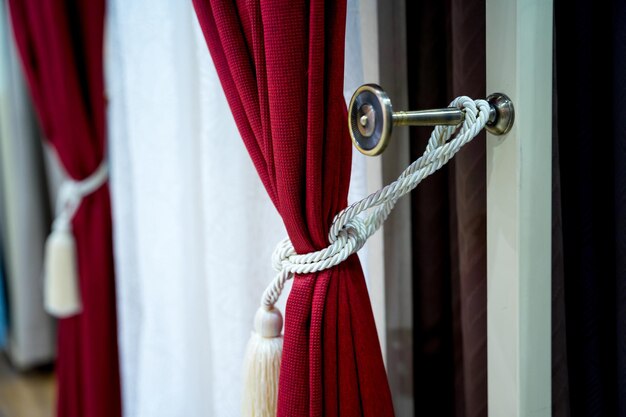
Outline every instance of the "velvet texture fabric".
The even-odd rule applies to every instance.
[[[54,0],[10,0],[9,4],[15,38],[21,57],[33,100],[45,135],[56,151],[67,174],[75,179],[82,179],[90,175],[100,164],[104,156],[105,134],[105,103],[103,77],[103,44],[104,0],[81,2]],[[58,384],[57,415],[61,417],[115,417],[120,415],[120,403],[115,300],[111,232],[110,204],[108,187],[106,184],[84,199],[72,222],[77,248],[77,256],[82,312],[74,317],[58,320],[58,358],[56,367]]]
[[[350,173],[351,145],[347,130],[347,113],[342,93],[344,72],[345,1],[304,0],[277,0],[262,2],[194,0],[194,5],[221,82],[241,135],[268,194],[281,215],[297,253],[305,253],[320,249],[328,245],[328,231],[334,215],[346,205]],[[393,415],[391,399],[368,295],[358,257],[352,256],[339,266],[320,273],[296,277],[286,306],[283,353],[278,400],[278,416],[361,416],[384,417]]]

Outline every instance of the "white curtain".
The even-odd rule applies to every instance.
[[[286,235],[282,222],[266,194],[240,138],[193,11],[190,1],[109,0],[106,61],[109,108],[109,136],[118,304],[118,318],[124,412],[125,417],[220,416],[240,416],[241,362],[262,291],[273,276],[270,259],[275,244]],[[349,94],[362,82],[361,49],[357,1],[350,0],[346,90]],[[350,199],[362,197],[366,188],[365,163],[359,155],[355,159]]]
[[[10,324],[8,338],[7,353],[13,365],[23,369],[51,361],[55,354],[54,322],[45,312],[43,306],[43,288],[42,269],[43,249],[50,222],[49,205],[41,141],[12,36],[6,2],[0,0],[0,235],[5,265]]]

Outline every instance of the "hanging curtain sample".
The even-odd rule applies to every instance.
[[[0,350],[4,350],[6,344],[7,336],[8,317],[7,316],[7,300],[6,296],[4,272],[3,258],[3,254],[0,253]],[[1,253],[2,248],[0,246],[0,251]]]
[[[305,254],[328,246],[328,230],[336,213],[346,206],[351,163],[351,144],[347,130],[346,107],[343,96],[344,37],[346,5],[344,1],[270,1],[262,3],[195,0],[194,6],[238,129],[270,198],[279,212],[296,251]],[[295,277],[286,307],[283,350],[278,397],[278,416],[336,415],[393,416],[390,395],[376,331],[363,274],[357,256],[352,256],[340,265],[329,270]]]
[[[413,294],[415,410],[426,415],[487,417],[487,333],[486,190],[485,133],[479,137],[460,151],[450,163],[421,184],[412,194]],[[407,56],[409,76],[409,99],[411,108],[436,108],[455,95],[484,96],[486,92],[485,27],[485,0],[455,0],[448,2],[428,0],[420,2],[407,2]],[[414,128],[411,133],[411,147],[412,159],[421,155],[429,134],[430,128]]]
[[[287,233],[256,172],[238,132],[191,3],[168,0],[159,2],[112,0],[107,5],[106,76],[116,272],[123,413],[125,417],[217,416],[241,417],[242,360],[260,295],[274,272],[271,262],[272,247]],[[346,40],[346,58],[351,63],[343,84],[349,95],[363,82],[358,7],[358,1],[350,0],[352,13],[347,21],[353,28]],[[364,156],[355,155],[349,197],[362,199],[366,188]]]
[[[553,264],[552,286],[553,290],[552,343],[553,381],[553,416],[626,416],[626,121],[624,114],[626,97],[626,3],[619,1],[592,3],[579,0],[568,2],[556,0],[554,6],[553,159],[553,225],[552,242]],[[604,103],[590,110],[585,103]],[[601,39],[606,48],[597,48],[597,41]]]
[[[241,359],[250,330],[250,319],[256,307],[244,300],[257,300],[264,284],[263,275],[271,274],[271,248],[264,244],[285,233],[277,215],[269,203],[238,136],[190,3],[173,0],[155,2],[144,0],[133,2],[132,7],[126,0],[111,0],[108,7],[107,48],[107,88],[109,100],[108,130],[110,137],[111,177],[118,300],[120,352],[124,417],[214,416],[227,417],[240,416]]]
[[[61,417],[118,417],[121,411],[119,388],[116,321],[109,193],[106,183],[105,140],[105,106],[102,57],[103,53],[104,1],[71,2],[27,0],[10,0],[9,5],[15,39],[43,134],[53,147],[67,176],[60,194],[68,200],[60,200],[51,238],[57,238],[57,255],[67,255],[62,266],[65,272],[77,267],[77,282],[66,281],[78,294],[64,294],[52,285],[62,301],[74,301],[69,310],[60,311],[62,317],[58,322],[57,397],[57,415]],[[76,258],[72,260],[69,254],[74,245]],[[57,274],[57,278],[66,279],[68,277]]]
[[[55,355],[54,322],[43,309],[43,298],[42,263],[44,244],[50,221],[49,206],[40,138],[11,32],[6,1],[1,1],[0,6],[0,227],[0,235],[5,277],[8,314],[10,318],[10,329],[7,335],[6,354],[14,367],[24,369],[52,361]]]

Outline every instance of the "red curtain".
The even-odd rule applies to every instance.
[[[274,204],[280,213],[297,253],[304,253],[320,249],[328,245],[327,235],[334,215],[346,206],[351,164],[351,144],[347,130],[347,113],[343,96],[345,15],[345,0],[279,0],[263,1],[194,0],[194,6],[234,117],[255,166]],[[354,255],[338,267],[319,273],[296,277],[286,306],[283,359],[281,370],[278,404],[278,416],[393,416],[393,408],[366,286],[358,258]]]
[[[10,0],[9,4],[14,34],[34,103],[45,135],[56,151],[67,173],[74,179],[82,179],[90,175],[100,164],[104,156],[105,134],[105,105],[103,71],[103,46],[104,0],[76,1],[50,0]],[[82,314],[58,321],[58,356],[56,369],[58,384],[57,415],[61,417],[115,417],[121,415],[117,345],[115,298],[109,190],[107,184],[84,199],[73,220],[73,229],[76,241],[80,290],[82,301]]]

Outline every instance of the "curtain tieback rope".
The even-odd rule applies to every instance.
[[[485,100],[473,100],[468,97],[462,96],[451,102],[450,107],[457,107],[465,112],[465,117],[461,126],[436,126],[430,137],[426,150],[422,156],[411,164],[395,181],[376,192],[344,209],[336,215],[329,232],[329,246],[321,250],[305,254],[297,254],[288,237],[279,243],[272,254],[272,264],[278,274],[264,292],[261,305],[268,310],[272,309],[279,297],[286,281],[293,278],[295,274],[305,274],[318,272],[338,265],[361,248],[365,243],[382,225],[392,210],[397,200],[411,191],[425,178],[442,167],[466,144],[476,137],[485,126],[489,118],[490,106]],[[365,219],[357,216],[370,210]],[[449,140],[457,129],[458,131],[454,138]]]
[[[272,263],[278,274],[263,293],[260,307],[255,316],[253,333],[247,347],[244,369],[243,416],[272,417],[276,415],[279,371],[282,352],[282,332],[283,320],[280,311],[274,307],[287,281],[297,274],[315,273],[338,265],[360,249],[365,243],[382,225],[394,207],[397,200],[411,191],[425,178],[441,168],[466,144],[479,134],[489,119],[490,107],[486,100],[474,100],[464,96],[453,100],[449,107],[456,107],[466,112],[461,126],[438,126],[434,128],[424,154],[407,168],[395,181],[376,192],[344,209],[335,216],[328,235],[329,244],[326,248],[306,254],[298,254],[288,238],[279,242],[272,255]]]
[[[69,317],[80,312],[81,306],[78,283],[75,239],[73,235],[71,222],[83,199],[97,190],[108,180],[108,165],[104,159],[97,169],[90,175],[83,180],[65,179],[60,187],[56,203],[56,212],[52,227],[52,231],[46,242],[44,261],[44,299],[45,307],[49,314],[59,318]]]

